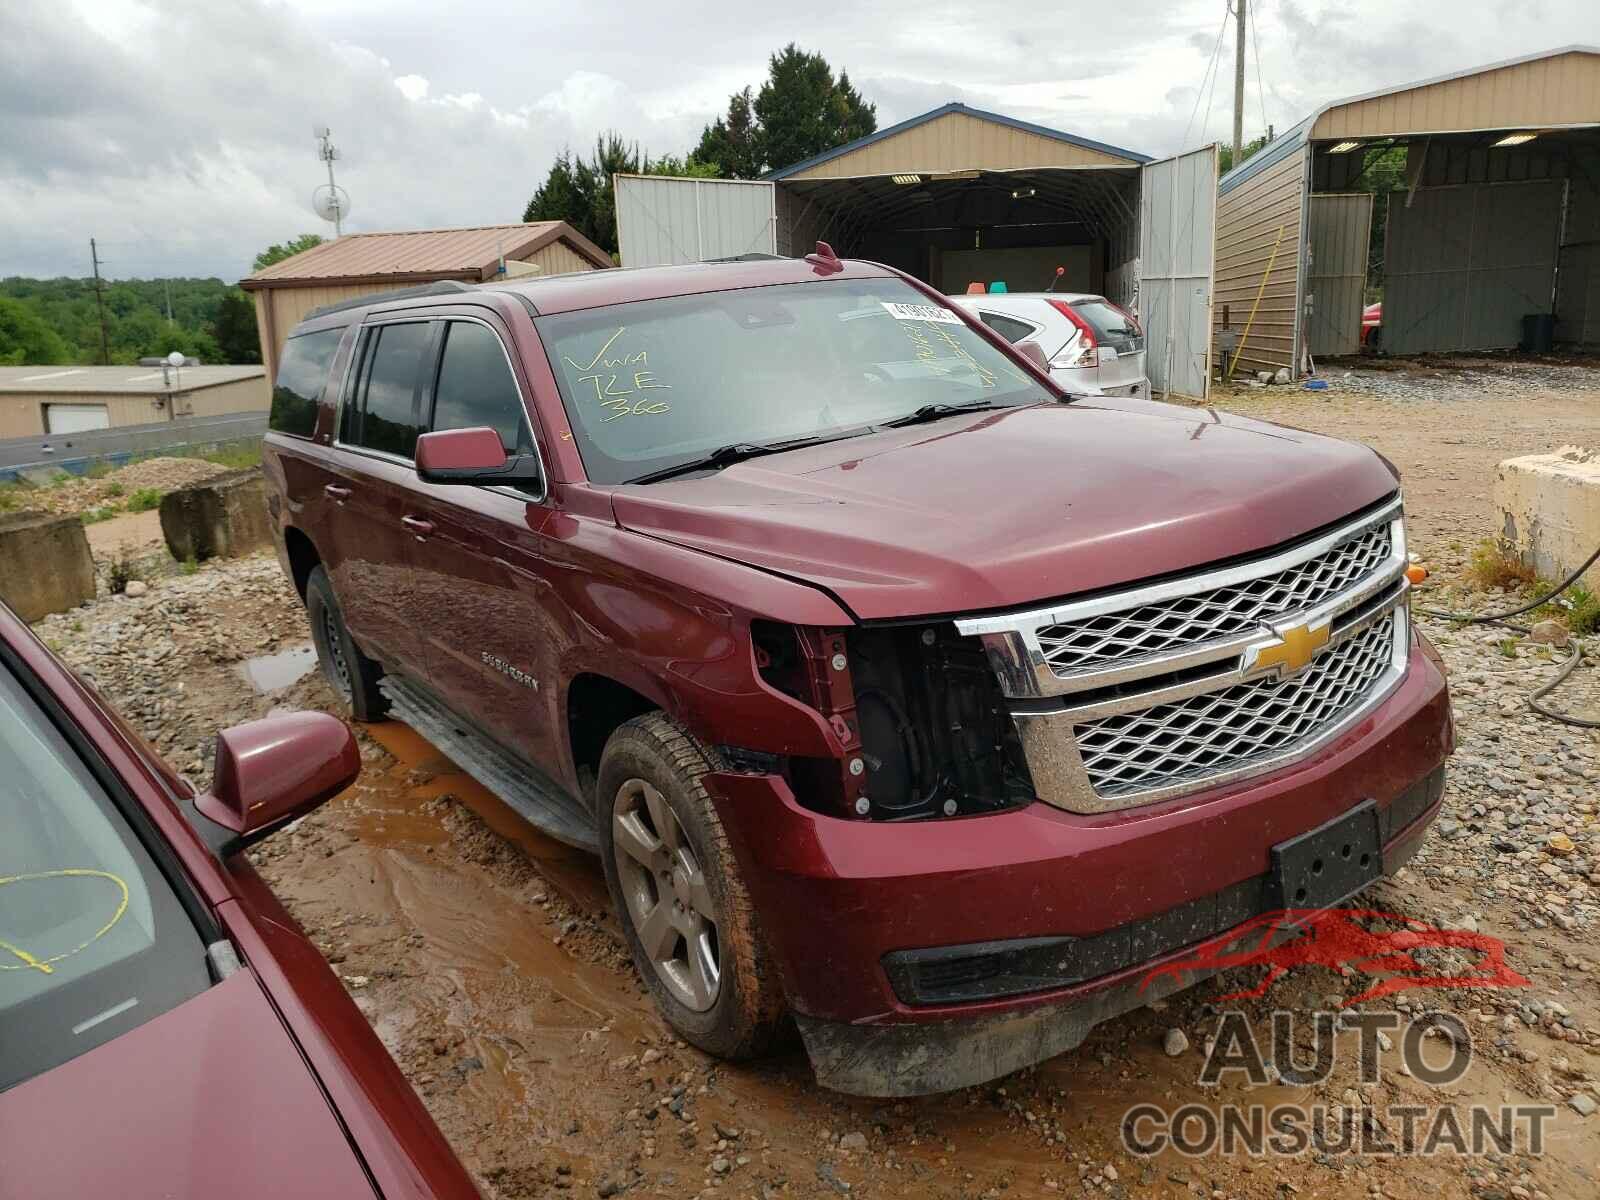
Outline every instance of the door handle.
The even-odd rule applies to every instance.
[[[401,523],[414,533],[420,539],[432,533],[435,527],[433,523],[425,520],[407,515],[401,518]]]
[[[337,501],[342,502],[350,497],[352,493],[350,488],[332,484],[327,484],[324,488],[325,495]]]

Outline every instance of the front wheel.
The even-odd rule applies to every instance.
[[[684,1040],[713,1055],[733,1059],[754,1057],[768,1050],[782,1025],[785,1011],[777,971],[764,942],[752,901],[740,876],[724,829],[701,779],[715,765],[701,745],[661,713],[651,713],[626,722],[608,739],[598,770],[602,857],[608,887],[639,972],[667,1021]]]

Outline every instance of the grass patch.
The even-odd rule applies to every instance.
[[[104,494],[109,497],[120,497],[124,495],[126,490],[124,485],[119,481],[114,481],[105,486]]]
[[[0,512],[5,512],[26,507],[24,496],[28,489],[25,485],[16,483],[0,484]]]
[[[191,576],[197,573],[199,569],[199,563],[196,557],[192,554],[179,564],[179,570],[182,575],[187,576]]]
[[[220,446],[213,450],[198,455],[202,460],[233,469],[243,469],[258,466],[262,463],[262,445],[258,440],[248,443]]]
[[[129,551],[125,547],[114,556],[108,566],[107,581],[107,590],[114,595],[120,595],[125,592],[128,584],[139,578],[137,567]]]
[[[135,513],[148,511],[159,508],[163,494],[158,488],[142,488],[135,490],[129,498],[125,506],[127,511]]]
[[[1484,540],[1474,549],[1469,566],[1469,573],[1478,586],[1486,589],[1499,588],[1518,592],[1536,582],[1536,572],[1532,567],[1524,564],[1494,540]]]
[[[73,474],[64,470],[55,470],[50,477],[50,482],[52,486],[58,486],[72,481],[75,477]]]
[[[79,515],[83,524],[90,525],[109,520],[118,515],[122,511],[117,505],[106,505],[86,510]]]
[[[1510,659],[1514,659],[1518,657],[1517,650],[1517,639],[1511,638],[1507,638],[1502,640],[1497,644],[1499,652],[1503,657]]]

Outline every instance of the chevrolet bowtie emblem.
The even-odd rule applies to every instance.
[[[1278,668],[1281,675],[1290,675],[1307,666],[1320,648],[1329,642],[1331,626],[1325,621],[1317,626],[1302,625],[1274,631],[1279,635],[1276,640],[1250,647],[1246,654],[1245,672],[1249,674]]]

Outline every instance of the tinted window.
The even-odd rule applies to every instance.
[[[603,483],[620,482],[695,459],[724,444],[850,435],[932,404],[1021,405],[1051,399],[1023,369],[952,310],[896,278],[809,282],[658,299],[541,317],[537,321],[589,479]]]
[[[340,328],[291,337],[287,340],[278,367],[269,416],[269,427],[275,431],[308,437],[314,432],[321,393],[344,331]]]
[[[507,453],[531,452],[532,444],[518,388],[498,336],[487,327],[471,322],[449,322],[435,394],[432,430],[442,430],[486,426],[497,429]]]
[[[433,328],[428,323],[404,323],[378,326],[369,335],[363,375],[358,385],[361,402],[360,426],[355,438],[356,444],[408,458],[413,456],[418,430],[414,405],[416,389]]]
[[[78,1056],[173,1008],[210,985],[202,940],[165,878],[75,751],[4,666],[0,666],[0,1091]]]
[[[1126,311],[1106,300],[1100,299],[1072,300],[1070,307],[1094,330],[1097,340],[1102,344],[1107,344],[1120,351],[1138,349],[1142,344],[1142,335],[1133,318]]]
[[[1033,325],[1025,321],[993,313],[979,312],[981,322],[993,329],[1009,342],[1015,343],[1027,337],[1036,331]]]

